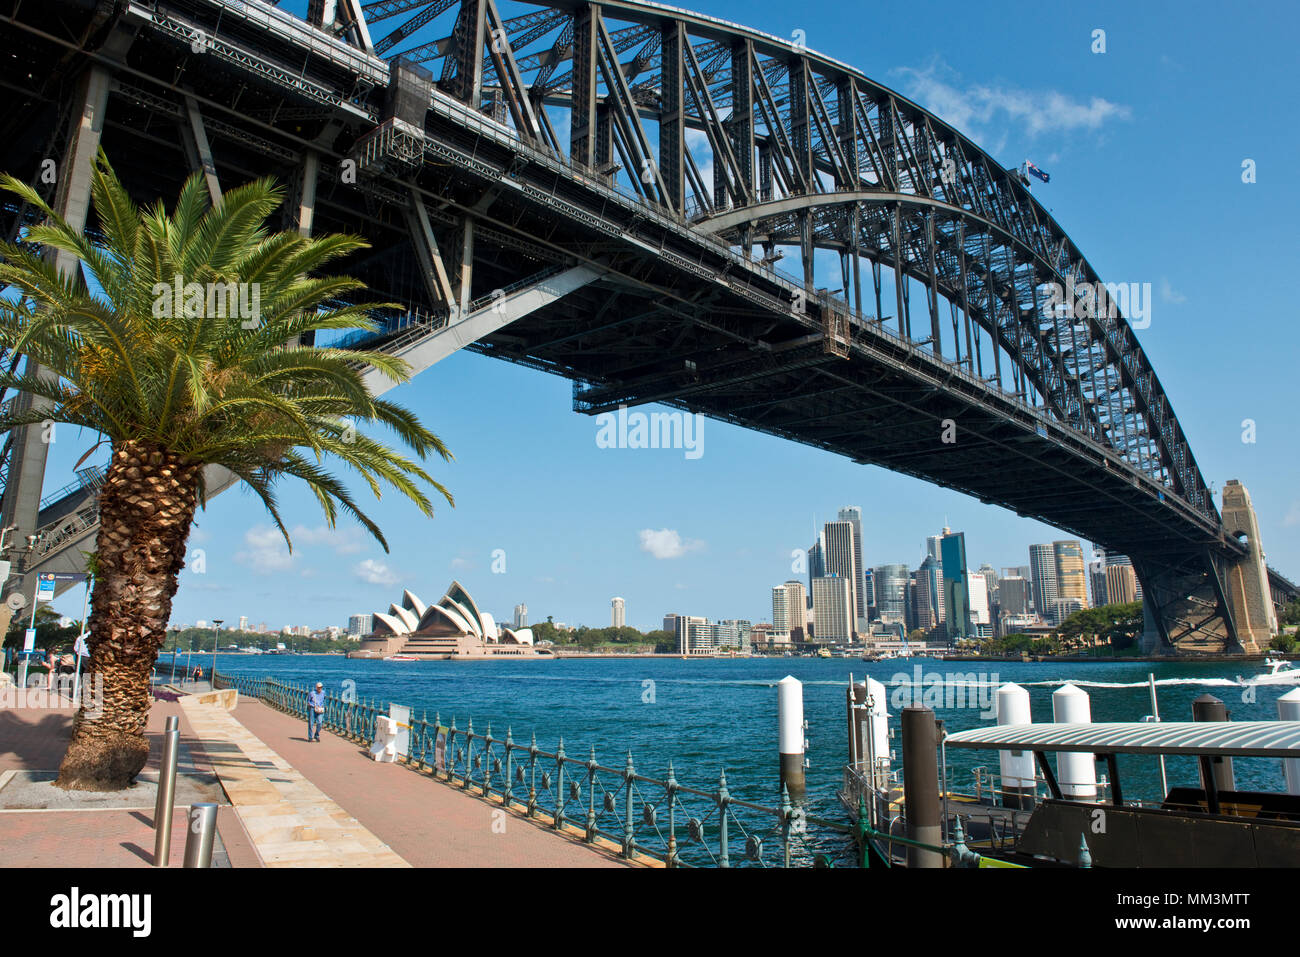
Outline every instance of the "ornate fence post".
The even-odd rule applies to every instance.
[[[462,784],[462,788],[468,790],[471,783],[473,772],[473,746],[474,739],[473,722],[471,717],[468,723],[467,729],[465,733],[466,741],[466,755],[464,772]]]
[[[529,774],[529,794],[527,808],[527,814],[528,818],[535,816],[537,804],[536,779],[536,766],[538,750],[536,742],[535,731],[532,735],[529,750],[530,765]]]
[[[503,806],[507,808],[511,805],[513,784],[513,771],[512,752],[514,747],[512,737],[512,729],[508,725],[504,748],[505,752],[505,771],[503,791]]]
[[[665,787],[669,816],[669,836],[667,852],[667,866],[672,867],[677,866],[677,844],[675,834],[675,826],[676,794],[678,787],[675,777],[673,765],[670,759]]]
[[[493,739],[489,722],[484,740],[484,749],[482,760],[484,765],[483,794],[485,798],[490,796],[492,781],[494,755],[492,749]]]
[[[626,789],[625,804],[625,818],[623,839],[622,856],[630,860],[635,855],[636,843],[633,818],[633,791],[635,772],[632,754],[629,750],[623,775]]]
[[[557,767],[557,777],[555,793],[556,802],[553,820],[553,827],[558,830],[563,829],[565,807],[564,792],[564,778],[565,756],[563,737],[559,739],[556,755]]]
[[[719,788],[716,799],[719,810],[719,846],[720,850],[719,865],[724,868],[729,867],[728,829],[727,815],[730,796],[728,792],[724,770],[720,774]]]
[[[587,764],[588,808],[585,839],[587,843],[594,843],[596,834],[595,790],[594,783],[597,764],[593,745],[590,752],[590,756]]]
[[[454,744],[454,740],[457,733],[456,722],[454,714],[448,732],[446,752],[447,779],[448,783],[454,783],[456,756],[456,752]]]
[[[791,833],[792,807],[787,786],[782,781],[781,790],[781,803],[780,807],[782,824],[782,832],[784,867],[789,869],[791,860]]]

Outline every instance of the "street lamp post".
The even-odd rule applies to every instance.
[[[224,619],[213,619],[214,631],[214,646],[211,670],[209,676],[210,687],[215,688],[214,682],[215,674],[218,639],[220,627],[223,623]]]
[[[172,666],[171,677],[171,684],[175,685],[175,673],[179,647],[179,639],[180,629],[176,627],[173,631]]]

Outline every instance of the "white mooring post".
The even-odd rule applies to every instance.
[[[1290,721],[1300,721],[1300,687],[1290,691],[1278,699],[1278,712],[1279,720]],[[1283,763],[1287,793],[1293,795],[1300,795],[1300,759],[1284,759]]]
[[[1097,797],[1095,758],[1094,754],[1075,752],[1057,752],[1057,776],[1062,795],[1067,799],[1086,801],[1095,801]],[[1090,703],[1088,694],[1072,684],[1066,684],[1053,693],[1053,714],[1055,723],[1091,724]]]
[[[999,751],[1000,774],[1002,787],[1002,805],[1010,808],[1032,809],[1036,797],[1035,760],[1031,751]],[[1007,682],[998,689],[996,701],[998,726],[1032,724],[1030,696],[1026,689],[1014,683]]]
[[[792,676],[788,675],[778,683],[778,704],[780,779],[785,785],[791,798],[802,798],[805,792],[804,748],[804,721],[802,683]]]

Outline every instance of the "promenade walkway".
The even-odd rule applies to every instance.
[[[152,867],[155,838],[153,817],[165,719],[172,714],[180,717],[179,763],[168,866],[182,866],[186,836],[186,811],[192,802],[218,803],[218,833],[213,860],[214,867],[257,867],[260,862],[241,823],[222,792],[201,743],[182,712],[175,695],[163,692],[152,708],[145,732],[151,747],[149,761],[132,788],[115,793],[66,792],[52,785],[70,738],[73,714],[70,704],[60,707],[0,707],[0,867]]]
[[[416,867],[616,867],[629,866],[608,850],[584,844],[575,831],[559,832],[503,809],[499,805],[402,765],[373,762],[366,748],[325,731],[318,743],[307,742],[305,722],[243,696],[230,716],[275,753],[275,774],[287,767],[305,780],[294,787],[313,786],[405,862]],[[239,795],[230,789],[222,761],[214,759],[215,768],[256,843],[262,826],[246,816]],[[191,719],[197,723],[194,706],[189,708]]]

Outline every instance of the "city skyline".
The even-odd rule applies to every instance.
[[[1284,30],[1267,34],[1215,13],[1216,30],[1203,31],[1204,17],[1173,18],[1135,4],[1062,14],[1064,19],[1012,15],[989,31],[974,8],[939,4],[927,13],[987,41],[948,45],[907,27],[912,9],[881,9],[879,31],[857,31],[853,8],[822,7],[806,14],[769,2],[728,2],[705,3],[703,11],[785,37],[799,27],[814,50],[870,70],[981,143],[1009,168],[1030,157],[1053,176],[1032,188],[1105,277],[1151,281],[1157,296],[1151,324],[1138,332],[1207,478],[1218,490],[1237,477],[1251,490],[1270,564],[1294,580],[1300,577],[1300,498],[1294,482],[1298,461],[1280,392],[1290,382],[1289,349],[1249,348],[1250,373],[1222,365],[1222,315],[1250,314],[1252,342],[1285,341],[1292,243],[1276,210],[1295,207],[1300,187],[1286,174],[1298,131],[1274,122],[1256,90],[1289,82]],[[706,419],[702,458],[686,461],[680,450],[599,449],[595,420],[573,413],[571,382],[463,350],[393,393],[445,440],[457,459],[433,470],[458,498],[431,521],[391,500],[372,509],[393,548],[387,555],[347,521],[326,530],[309,495],[286,495],[282,505],[296,548],[289,556],[256,500],[246,492],[229,492],[210,501],[189,544],[206,552],[206,572],[182,572],[173,620],[249,615],[254,620],[338,622],[381,601],[394,584],[427,592],[451,574],[469,579],[487,607],[505,611],[523,599],[561,621],[601,622],[615,593],[629,601],[629,624],[645,630],[678,598],[714,617],[762,614],[771,584],[789,578],[790,551],[809,547],[809,530],[836,516],[833,508],[798,507],[815,475],[817,502],[862,504],[867,569],[888,562],[921,563],[924,537],[945,524],[965,530],[972,557],[1000,567],[1025,565],[1028,544],[1060,540],[1066,533],[930,484]],[[96,438],[67,427],[52,447],[47,490],[64,484]],[[1259,240],[1222,246],[1219,270],[1206,274],[1196,237],[1205,229]],[[1233,133],[1208,150],[1203,143],[1203,112],[1232,104]],[[1248,74],[1201,75],[1193,64],[1227,57],[1253,64]],[[1088,53],[1086,38],[1103,14],[1112,44],[1104,57]],[[1132,167],[1132,156],[1178,156],[1156,178]],[[1011,49],[1030,49],[1070,67],[1044,75],[1036,59],[1007,57]],[[54,604],[60,613],[80,616],[79,598],[67,593]],[[1244,156],[1258,163],[1258,183],[1240,182]],[[1115,230],[1116,217],[1131,217],[1152,229]],[[493,551],[505,551],[507,572],[493,575]],[[85,464],[105,461],[103,449]]]

